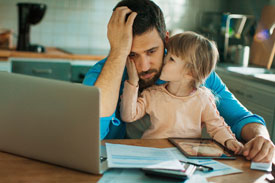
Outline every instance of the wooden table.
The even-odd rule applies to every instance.
[[[0,152],[0,182],[6,182],[4,183],[13,182],[27,183],[36,182],[42,183],[49,182],[57,182],[55,183],[63,182],[70,183],[75,182],[79,182],[83,183],[87,182],[91,183],[96,182],[102,177],[99,175],[93,175],[53,165],[38,161],[25,158],[2,152]],[[243,173],[233,174],[223,176],[207,178],[209,179],[207,180],[217,183],[268,183],[265,180],[266,177],[272,178],[271,174],[266,173],[261,171],[251,170],[250,167],[250,162],[245,160],[243,157],[238,157],[237,160],[218,160],[221,162],[239,169],[243,170]],[[172,147],[172,145],[166,140],[132,140],[127,139],[123,140],[105,140],[101,143],[110,142],[108,143],[124,144],[142,146],[163,148]]]

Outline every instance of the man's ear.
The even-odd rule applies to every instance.
[[[169,39],[169,33],[170,32],[166,31],[165,40],[165,44],[167,44]]]

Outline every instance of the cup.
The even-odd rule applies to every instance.
[[[247,67],[249,62],[249,58],[250,48],[251,47],[247,46],[238,45],[235,52],[234,61],[235,64],[243,67]]]

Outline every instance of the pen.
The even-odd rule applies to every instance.
[[[194,163],[190,162],[188,162],[180,160],[180,162],[192,165],[196,166],[196,170],[197,169],[200,171],[209,171],[207,172],[212,171],[214,170],[212,167],[204,165]]]

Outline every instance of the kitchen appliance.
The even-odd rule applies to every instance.
[[[275,33],[274,29],[275,25],[275,6],[265,6],[262,11],[261,17],[258,23],[256,31],[251,48],[250,59],[250,63],[254,64],[255,65],[265,67],[270,70],[272,64],[275,51]]]
[[[39,45],[30,44],[30,31],[31,25],[34,25],[40,22],[44,15],[47,7],[45,4],[33,3],[18,3],[17,6],[18,6],[18,10],[19,24],[18,23],[19,36],[17,44],[17,50],[22,51],[42,52],[45,52],[45,48],[43,46]]]

